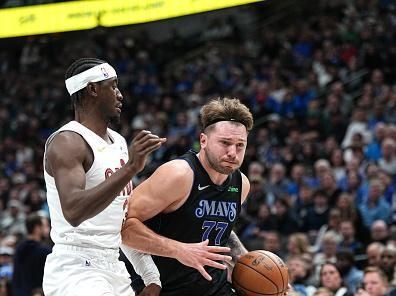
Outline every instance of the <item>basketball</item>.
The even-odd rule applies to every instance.
[[[232,275],[232,283],[239,296],[257,296],[262,295],[281,296],[288,290],[288,268],[281,258],[271,252],[263,250],[255,250],[241,256],[235,265]]]

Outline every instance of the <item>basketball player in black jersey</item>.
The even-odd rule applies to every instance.
[[[232,230],[234,224],[240,212],[241,206],[249,191],[250,185],[246,176],[238,170],[244,158],[247,142],[247,136],[253,125],[252,115],[246,106],[236,99],[223,98],[211,101],[202,107],[201,112],[202,133],[200,135],[200,149],[198,153],[190,151],[178,159],[168,162],[161,166],[145,181],[136,188],[131,198],[127,217],[122,231],[123,243],[138,250],[155,255],[154,260],[160,272],[162,287],[161,295],[170,296],[177,295],[184,296],[235,295],[228,280],[226,267],[231,259],[227,254],[230,250],[233,259],[247,251]],[[151,218],[155,220],[155,226],[150,229],[142,223]]]

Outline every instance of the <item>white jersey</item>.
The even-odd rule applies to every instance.
[[[127,203],[127,197],[132,193],[132,182],[130,181],[120,194],[101,212],[94,217],[86,220],[76,227],[74,227],[67,222],[63,215],[59,197],[54,178],[47,173],[44,165],[44,174],[47,190],[47,200],[49,208],[51,220],[51,238],[55,244],[73,245],[74,246],[100,248],[109,248],[118,250],[121,242],[121,237],[120,233]],[[48,139],[46,144],[46,148],[55,135],[62,131],[72,131],[81,135],[91,148],[94,155],[94,160],[92,165],[86,174],[86,184],[85,189],[89,189],[96,186],[109,177],[128,161],[128,148],[125,140],[120,134],[108,128],[107,132],[114,143],[109,144],[96,134],[76,121],[71,121],[52,134]]]

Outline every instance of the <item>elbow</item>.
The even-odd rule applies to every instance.
[[[132,236],[136,237],[138,233],[136,230],[136,227],[139,222],[138,219],[130,217],[126,219],[121,230],[122,243],[126,244],[130,246],[131,246],[131,244],[134,240],[130,238]],[[133,233],[133,235],[130,234]]]
[[[69,224],[74,227],[78,227],[81,223],[81,222],[77,220],[67,219],[66,219]]]
[[[63,214],[66,221],[73,227],[78,227],[84,220],[81,216],[76,213],[72,211],[63,210]]]

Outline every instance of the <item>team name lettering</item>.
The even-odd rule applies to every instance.
[[[129,196],[132,192],[132,182],[130,181],[124,188],[120,193],[119,195],[122,196]],[[110,168],[107,168],[105,171],[105,177],[106,179],[110,177],[114,172],[115,172],[120,168],[115,168],[114,171]],[[120,164],[122,167],[125,163],[126,162],[122,159],[120,159]]]
[[[237,203],[235,202],[216,201],[212,200],[201,200],[199,203],[199,207],[196,208],[195,213],[196,217],[201,218],[204,216],[211,216],[226,217],[232,222],[234,221],[236,217],[237,207]]]

